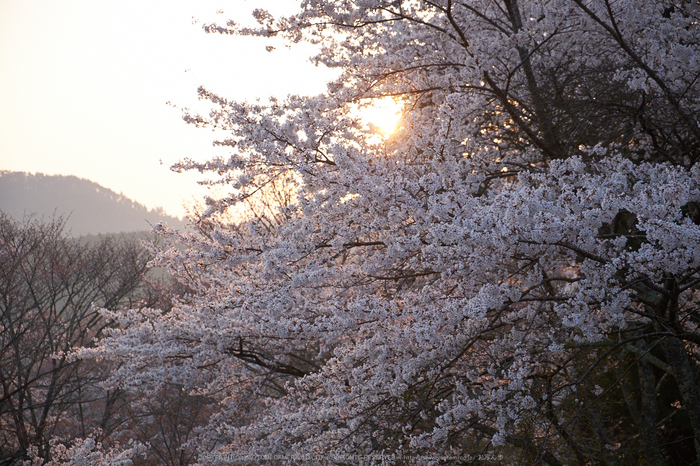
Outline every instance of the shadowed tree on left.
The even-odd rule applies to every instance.
[[[48,461],[51,440],[62,442],[90,435],[97,429],[108,429],[117,395],[98,386],[106,368],[95,362],[86,363],[69,359],[68,353],[77,346],[90,345],[108,324],[98,313],[98,308],[115,309],[126,305],[133,306],[150,295],[144,276],[149,254],[136,243],[109,238],[90,244],[81,244],[63,234],[63,220],[42,221],[31,218],[16,222],[0,212],[0,465],[10,465],[28,458],[28,450],[32,449]]]

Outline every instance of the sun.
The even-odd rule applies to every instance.
[[[361,119],[372,129],[374,129],[383,136],[387,137],[394,133],[398,130],[400,121],[402,116],[402,107],[401,103],[397,102],[391,97],[384,97],[379,99],[375,99],[369,104],[358,109]]]

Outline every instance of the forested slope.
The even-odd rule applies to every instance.
[[[34,174],[19,172],[0,171],[0,210],[17,219],[21,219],[28,214],[49,217],[56,215],[67,217],[66,228],[75,236],[94,234],[150,230],[152,225],[162,221],[175,228],[184,228],[184,221],[168,215],[160,209],[149,209],[143,205],[87,179],[83,179],[73,176]]]

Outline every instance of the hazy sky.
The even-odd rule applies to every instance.
[[[196,90],[200,83],[225,96],[242,100],[291,93],[312,94],[320,92],[332,74],[309,63],[310,48],[301,46],[289,50],[270,40],[204,34],[201,22],[234,20],[247,21],[253,7],[294,8],[294,0],[215,0],[0,0],[0,170],[8,170],[71,175],[87,178],[150,207],[161,206],[170,214],[182,215],[182,202],[201,195],[196,186],[197,175],[171,174],[169,164],[186,157],[203,160],[224,150],[211,147],[212,132],[187,126],[181,119],[181,111],[165,104],[169,101],[180,107],[197,108]],[[265,45],[278,45],[273,52],[265,52]],[[193,17],[202,21],[193,25]]]

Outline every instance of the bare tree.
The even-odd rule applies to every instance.
[[[2,213],[0,217],[0,464],[10,465],[26,458],[29,448],[35,448],[41,458],[50,459],[50,439],[69,440],[90,435],[94,429],[107,426],[116,394],[99,388],[98,383],[104,376],[105,367],[97,363],[70,360],[69,353],[73,348],[91,344],[107,324],[98,311],[98,307],[113,309],[126,305],[136,306],[137,300],[146,296],[144,276],[148,255],[138,244],[108,238],[86,245],[65,236],[61,219],[45,222],[31,218],[17,223]]]

